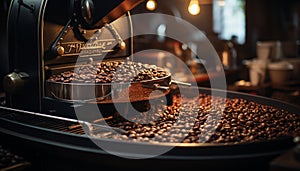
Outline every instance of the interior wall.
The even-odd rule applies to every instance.
[[[292,57],[299,56],[299,50],[297,47],[297,42],[300,38],[300,32],[299,28],[300,20],[300,1],[296,0],[246,0],[246,40],[247,52],[249,57],[256,57],[256,41],[263,41],[278,40],[283,42],[283,49],[285,52],[286,57]]]

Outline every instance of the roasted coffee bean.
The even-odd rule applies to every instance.
[[[163,142],[204,143],[240,143],[262,141],[267,140],[271,140],[282,137],[289,136],[293,137],[300,136],[300,116],[281,109],[278,109],[272,106],[265,105],[239,98],[230,99],[230,98],[213,97],[210,95],[200,94],[198,98],[191,99],[178,96],[173,96],[173,106],[165,106],[160,110],[150,115],[156,118],[150,122],[142,122],[147,124],[141,124],[120,120],[109,123],[112,126],[121,128],[129,132],[126,135],[128,139],[122,138],[120,139],[136,142],[138,141],[156,143]],[[148,120],[148,115],[141,115],[140,120]],[[223,111],[221,104],[225,107]],[[100,133],[99,137],[104,137]]]
[[[52,82],[79,83],[90,83],[94,82],[98,83],[125,82],[134,82],[146,80],[153,80],[165,77],[170,74],[163,69],[154,65],[145,64],[133,62],[119,62],[113,61],[115,62],[106,62],[89,64],[81,66],[76,67],[73,71],[68,71],[53,75],[49,77],[48,81]]]

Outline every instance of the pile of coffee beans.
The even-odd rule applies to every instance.
[[[231,98],[215,97],[205,94],[200,94],[199,97],[191,99],[178,96],[174,97],[172,106],[165,106],[159,110],[152,110],[156,112],[141,113],[130,118],[125,118],[118,119],[108,122],[109,126],[120,128],[127,132],[123,134],[114,133],[112,132],[103,134],[95,132],[95,136],[105,138],[110,138],[129,141],[137,141],[158,143],[159,142],[194,143],[239,143],[260,141],[276,139],[280,137],[291,137],[300,136],[300,116],[272,106],[264,105],[251,101],[240,98]]]
[[[170,74],[162,68],[155,65],[145,64],[137,62],[126,61],[126,62],[113,61],[109,62],[94,63],[78,66],[76,66],[74,70],[70,71],[63,72],[59,74],[52,75],[48,80],[51,82],[76,83],[109,83],[114,82],[118,83],[127,82],[136,82],[146,80],[152,80],[161,78],[165,77]]]

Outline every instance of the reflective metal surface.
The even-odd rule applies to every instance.
[[[88,102],[107,103],[111,103],[112,101],[116,102],[141,101],[149,99],[150,94],[152,98],[159,97],[169,92],[168,86],[170,85],[171,81],[171,76],[170,74],[167,76],[159,79],[151,80],[146,80],[138,82],[124,83],[66,83],[46,81],[47,96],[53,98],[65,101]],[[163,93],[152,94],[154,88],[162,91]]]

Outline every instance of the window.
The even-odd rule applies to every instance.
[[[220,38],[225,40],[229,40],[233,37],[231,36],[236,36],[238,44],[244,44],[245,42],[245,34],[246,30],[245,21],[245,10],[244,8],[245,4],[245,0],[213,0],[213,26],[214,32],[218,33]]]

